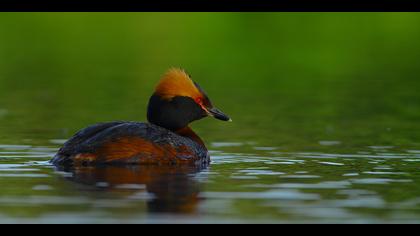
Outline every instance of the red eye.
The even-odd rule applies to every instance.
[[[203,103],[203,99],[201,98],[196,98],[195,101],[198,105],[200,105],[203,110],[207,111],[207,109],[204,105]]]
[[[202,98],[196,98],[195,101],[197,104],[203,105],[203,101]]]

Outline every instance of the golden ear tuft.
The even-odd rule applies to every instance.
[[[177,68],[170,68],[164,75],[158,84],[155,90],[155,93],[165,99],[171,99],[176,96],[183,96],[190,97],[194,99],[202,97],[201,93],[189,76],[183,69]]]

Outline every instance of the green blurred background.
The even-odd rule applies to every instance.
[[[145,120],[147,102],[158,79],[170,67],[184,67],[207,92],[215,105],[232,117],[234,123],[225,123],[210,119],[194,123],[193,126],[206,142],[254,142],[261,146],[277,146],[287,150],[314,150],[322,148],[337,149],[328,151],[347,152],[368,145],[391,145],[399,147],[419,146],[420,89],[420,14],[416,13],[0,13],[0,143],[17,144],[46,144],[51,139],[65,139],[78,130],[92,123],[115,120]],[[322,140],[340,141],[342,145],[335,147],[319,147]]]

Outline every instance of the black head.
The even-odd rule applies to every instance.
[[[189,76],[182,70],[178,69],[171,69],[163,78],[157,87],[155,92],[151,97],[149,101],[147,115],[148,121],[156,125],[175,131],[185,127],[190,123],[208,116],[211,116],[217,119],[225,121],[232,121],[229,117],[214,107],[206,94],[197,83],[191,80]]]

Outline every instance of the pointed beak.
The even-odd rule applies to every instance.
[[[232,120],[232,119],[222,112],[216,108],[210,108],[212,109],[208,109],[208,114],[213,117],[220,120],[224,121],[228,121],[231,122]]]

